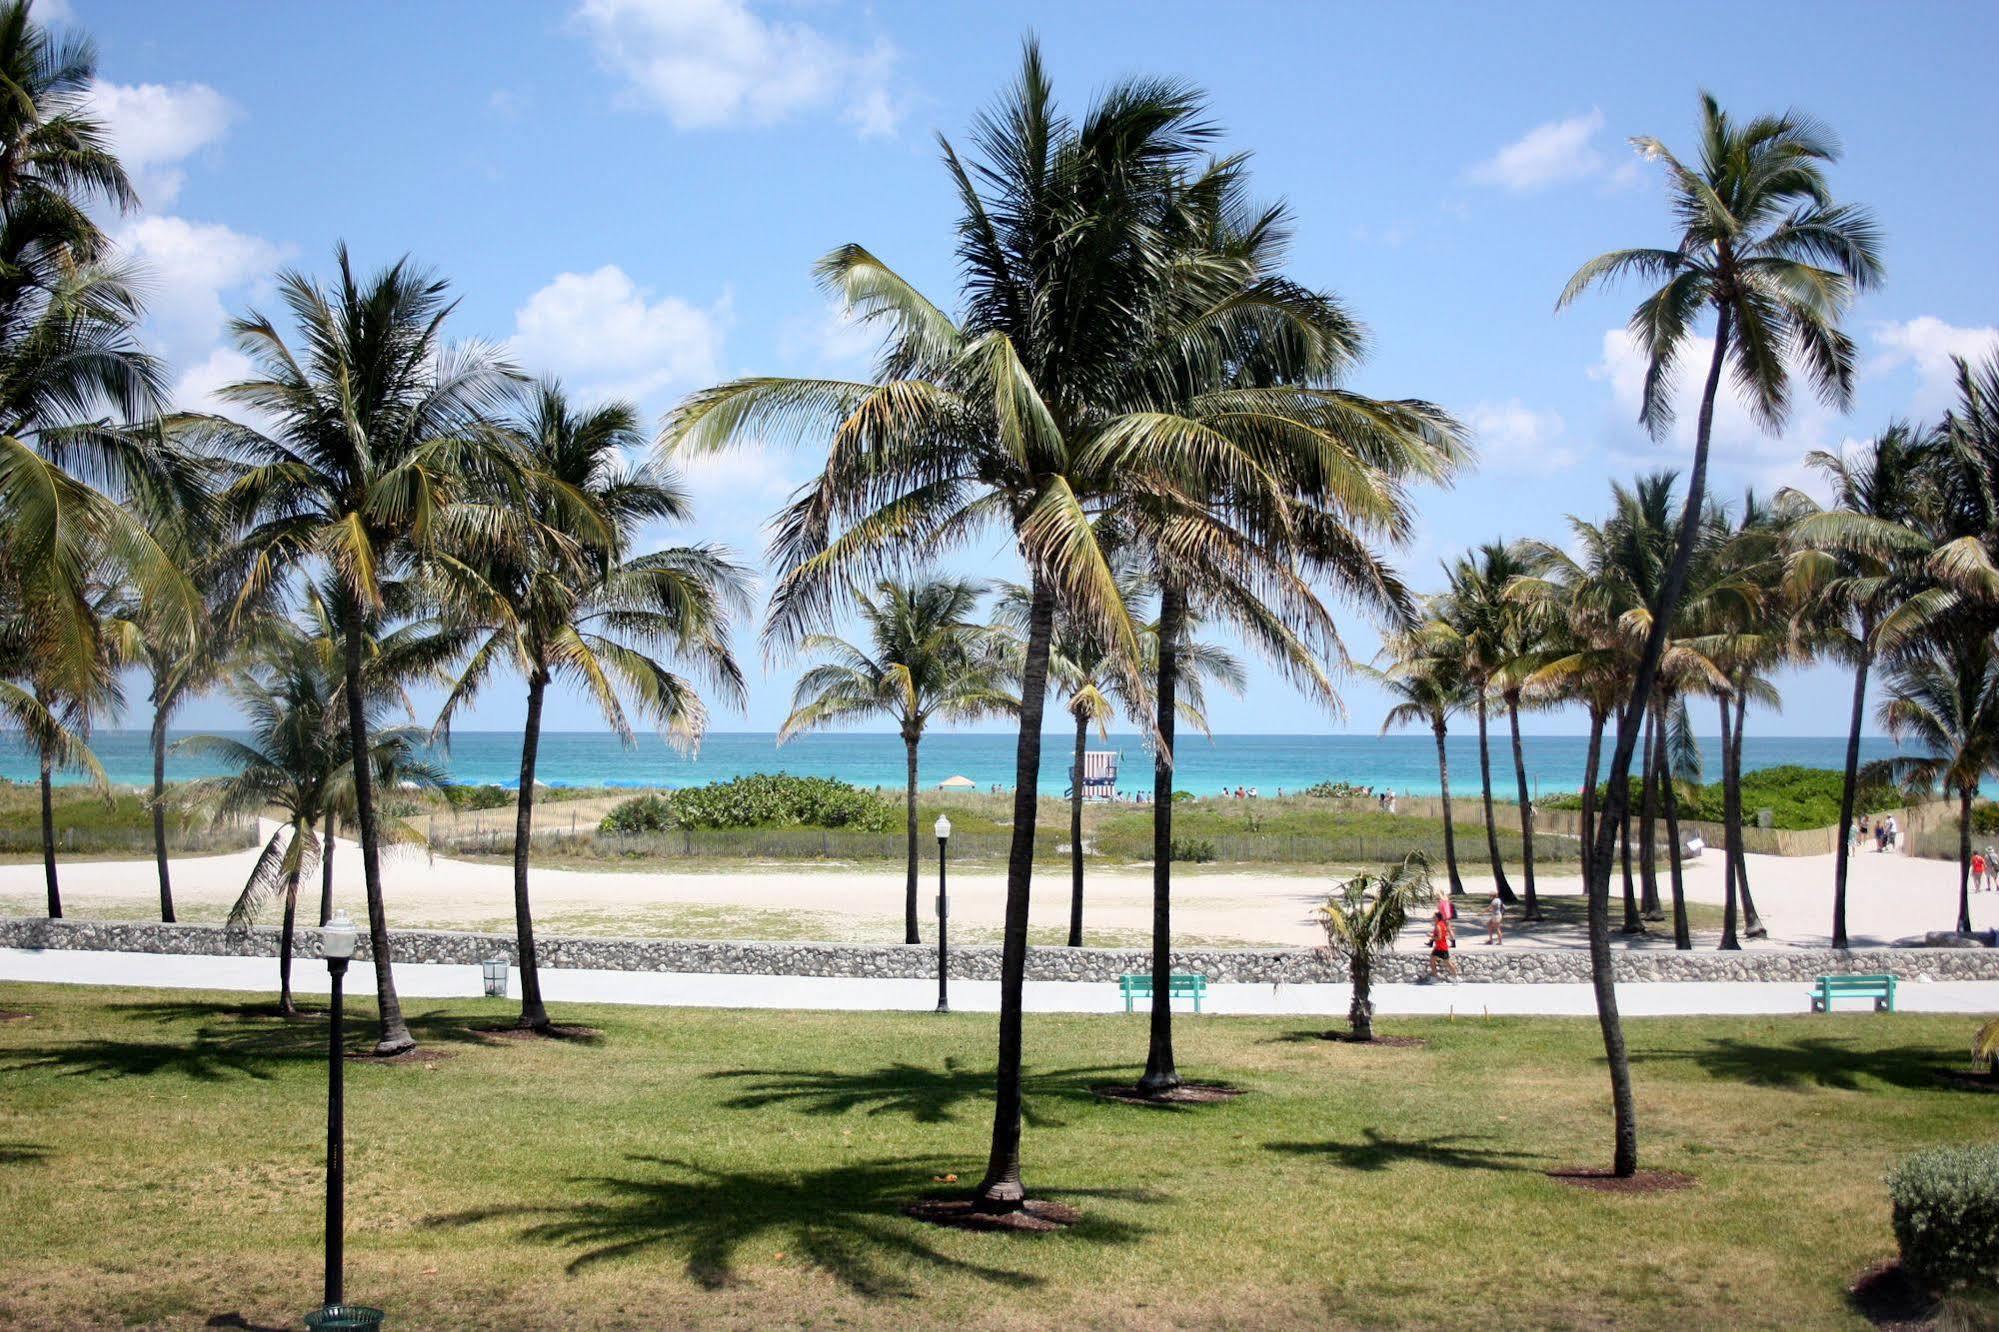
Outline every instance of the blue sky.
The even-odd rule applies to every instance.
[[[1933,417],[1948,401],[1948,358],[1994,345],[1999,259],[1989,241],[1999,163],[1981,144],[1999,109],[1987,56],[1999,43],[1999,9],[1973,5],[1713,5],[1640,12],[1617,6],[990,5],[664,0],[310,5],[70,2],[59,9],[100,44],[100,102],[147,204],[114,228],[150,277],[153,335],[190,407],[241,370],[222,333],[226,315],[269,299],[269,274],[285,263],[324,273],[339,238],[369,267],[409,252],[449,278],[462,298],[454,333],[506,342],[527,370],[559,373],[582,396],[631,395],[656,414],[689,389],[733,373],[864,374],[868,349],[814,291],[810,264],[837,243],[861,241],[941,301],[952,304],[951,203],[933,135],[957,138],[1013,74],[1022,33],[1037,31],[1060,93],[1072,109],[1124,73],[1176,74],[1207,88],[1229,148],[1254,149],[1258,187],[1296,210],[1295,276],[1338,292],[1372,328],[1374,351],[1355,388],[1440,401],[1473,426],[1484,463],[1451,491],[1421,493],[1419,533],[1400,559],[1418,588],[1435,587],[1438,562],[1485,538],[1564,534],[1564,514],[1601,511],[1611,478],[1687,459],[1691,425],[1656,443],[1635,425],[1638,363],[1621,329],[1637,290],[1593,296],[1557,317],[1552,301],[1577,264],[1606,248],[1670,242],[1656,177],[1624,143],[1632,133],[1688,143],[1702,86],[1741,115],[1797,105],[1830,123],[1847,146],[1834,189],[1875,209],[1885,234],[1888,282],[1853,311],[1864,366],[1853,411],[1842,417],[1804,398],[1782,438],[1760,435],[1731,403],[1719,412],[1713,478],[1720,493],[1803,482],[1803,452],[1865,437],[1894,417]],[[760,524],[814,461],[773,450],[704,463],[688,476],[700,515],[691,533],[760,557]],[[1258,668],[1246,698],[1212,701],[1218,731],[1374,731],[1383,710],[1378,693],[1352,681],[1344,722],[1306,703]],[[1786,709],[1753,724],[1768,733],[1840,732],[1851,684],[1822,668],[1785,679]],[[718,729],[773,729],[784,715],[795,666],[761,661],[752,624],[738,640],[754,681],[747,713],[716,712]],[[470,726],[516,726],[523,707],[504,684],[483,699]],[[551,729],[601,725],[578,697],[551,700]],[[190,707],[184,725],[228,725],[226,699]],[[999,546],[959,562],[973,573],[1005,567]],[[1551,713],[1532,730],[1579,731],[1581,718]],[[1355,622],[1349,644],[1365,657],[1376,638]]]

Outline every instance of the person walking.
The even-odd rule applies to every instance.
[[[1503,945],[1504,904],[1501,898],[1495,894],[1489,902],[1485,917],[1487,933],[1486,945]]]
[[[1980,892],[1984,891],[1987,862],[1982,851],[1974,851],[1970,861],[1970,892]]]
[[[1459,979],[1457,963],[1453,955],[1455,941],[1450,924],[1440,909],[1433,918],[1429,972],[1429,977],[1432,981],[1446,972],[1451,984],[1457,984]]]

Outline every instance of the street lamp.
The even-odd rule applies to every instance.
[[[946,892],[946,856],[951,829],[949,817],[941,814],[934,825],[939,848],[939,889],[936,902],[938,925],[938,994],[937,1013],[948,1013],[948,960],[946,948],[946,925],[948,910],[948,900]]]
[[[359,931],[343,909],[321,928],[321,948],[330,976],[327,1171],[323,1307],[306,1317],[309,1327],[355,1327],[380,1325],[381,1311],[343,1305],[344,1179],[344,1089],[343,980],[349,964],[356,951]]]

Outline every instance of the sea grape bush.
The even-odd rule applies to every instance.
[[[726,781],[628,800],[611,809],[600,826],[605,833],[635,833],[682,829],[710,829],[788,827],[840,828],[875,833],[888,831],[895,824],[896,810],[892,802],[879,795],[831,778],[794,776],[786,774],[755,774]]]
[[[1937,1291],[1965,1285],[1999,1287],[1999,1143],[1931,1148],[1906,1158],[1890,1171],[1887,1182],[1893,1208],[1892,1223],[1900,1248],[1904,1270],[1915,1280]]]

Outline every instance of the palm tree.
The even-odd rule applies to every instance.
[[[969,170],[947,142],[942,148],[961,206],[959,257],[965,283],[963,316],[955,321],[862,248],[847,245],[822,261],[821,274],[858,317],[888,332],[877,384],[748,378],[691,396],[668,425],[669,443],[706,450],[757,437],[831,441],[825,468],[780,518],[774,552],[780,571],[767,638],[786,647],[871,577],[918,565],[996,525],[1013,539],[1032,593],[1022,665],[1021,706],[1002,954],[998,1070],[991,1153],[974,1205],[1012,1211],[1026,1198],[1020,1175],[1022,1003],[1042,724],[1057,603],[1093,626],[1127,663],[1139,662],[1138,627],[1118,591],[1111,558],[1092,518],[1117,481],[1105,469],[1154,443],[1144,426],[1152,409],[1181,407],[1192,367],[1226,363],[1232,348],[1254,346],[1251,327],[1276,323],[1269,301],[1240,292],[1240,265],[1190,263],[1183,245],[1185,185],[1215,133],[1199,93],[1180,83],[1142,78],[1115,85],[1077,122],[1058,114],[1036,47],[1029,43],[1012,93],[974,127],[979,158]],[[1242,411],[1205,436],[1216,448],[1289,427],[1286,412]],[[1387,412],[1375,425],[1400,434],[1429,432],[1438,413],[1419,403]],[[1361,404],[1332,389],[1304,394],[1320,420],[1363,416]],[[1212,460],[1234,467],[1234,454],[1222,450]]]
[[[380,867],[380,836],[370,765],[360,759],[371,751],[362,679],[365,644],[385,610],[384,585],[447,539],[461,548],[494,538],[512,522],[509,503],[467,503],[517,484],[510,441],[490,422],[510,401],[519,376],[494,350],[479,343],[454,348],[443,343],[443,324],[451,309],[444,282],[402,260],[365,281],[357,277],[343,245],[336,250],[337,280],[330,289],[297,270],[278,275],[279,296],[298,329],[303,353],[296,353],[273,321],[255,312],[232,322],[232,333],[258,374],[222,389],[221,398],[245,410],[257,426],[215,417],[182,419],[176,426],[213,451],[248,463],[228,498],[259,517],[243,539],[253,558],[237,607],[258,604],[269,588],[309,561],[321,561],[336,581],[347,647],[343,655],[360,845],[380,1020],[377,1054],[389,1056],[415,1048],[394,990]]]
[[[1348,1020],[1353,1041],[1373,1041],[1371,989],[1372,968],[1381,951],[1393,948],[1411,912],[1434,898],[1427,863],[1420,853],[1412,853],[1396,864],[1383,866],[1380,872],[1364,872],[1341,882],[1318,909],[1332,955],[1348,960],[1352,991]]]
[[[1443,612],[1432,634],[1448,634],[1456,639],[1449,649],[1466,678],[1478,724],[1481,785],[1488,854],[1497,893],[1505,904],[1513,904],[1519,900],[1506,875],[1497,837],[1488,733],[1488,706],[1495,684],[1512,660],[1510,623],[1515,609],[1506,602],[1507,587],[1525,571],[1505,543],[1488,543],[1473,554],[1460,559],[1447,570],[1449,590],[1440,602]]]
[[[856,610],[868,629],[866,646],[829,634],[809,634],[800,644],[805,653],[830,659],[804,672],[794,691],[792,709],[779,733],[779,743],[804,732],[878,716],[896,721],[906,753],[906,826],[905,943],[918,944],[919,833],[918,828],[918,751],[924,732],[933,721],[963,721],[1016,711],[1019,701],[1006,689],[1004,657],[993,631],[973,619],[984,587],[976,580],[934,577],[911,583],[882,580],[872,596],[856,595]]]
[[[720,548],[699,544],[634,555],[629,550],[646,522],[689,518],[687,499],[656,461],[628,467],[624,457],[645,444],[634,406],[620,401],[589,409],[574,408],[557,382],[538,383],[519,420],[509,424],[521,470],[520,488],[490,522],[460,523],[468,541],[446,541],[430,566],[428,590],[439,608],[439,631],[466,656],[440,709],[433,733],[447,743],[454,713],[473,700],[497,668],[512,667],[526,681],[527,697],[516,804],[513,879],[523,1030],[546,1032],[552,1027],[541,996],[529,888],[536,764],[547,688],[563,678],[581,685],[625,744],[634,741],[624,699],[630,698],[640,715],[680,741],[697,742],[706,724],[706,709],[694,684],[660,660],[676,656],[692,664],[733,703],[743,696],[742,676],[729,647],[731,610],[745,603],[745,572]]]
[[[1896,778],[1913,794],[1927,795],[1937,787],[1958,800],[1960,889],[1956,928],[1959,933],[1970,933],[1969,889],[1972,805],[1983,777],[1999,771],[1999,651],[1990,632],[1975,629],[1935,632],[1897,657],[1889,672],[1889,695],[1878,708],[1878,720],[1892,738],[1920,743],[1928,753],[1877,760],[1862,769],[1862,782]]]
[[[1935,444],[1911,428],[1897,422],[1855,452],[1812,451],[1805,463],[1831,483],[1832,503],[1824,508],[1802,491],[1785,490],[1778,499],[1790,511],[1787,580],[1794,594],[1806,603],[1826,632],[1825,646],[1853,663],[1854,686],[1847,738],[1835,872],[1832,938],[1834,948],[1847,948],[1846,907],[1850,832],[1855,814],[1860,737],[1870,670],[1882,650],[1884,630],[1890,642],[1903,638],[1910,623],[1923,617],[1921,565],[1932,544],[1916,521]]]
[[[1434,735],[1437,750],[1449,891],[1454,897],[1465,894],[1457,863],[1447,744],[1448,718],[1464,709],[1468,692],[1457,660],[1430,651],[1430,643],[1421,629],[1391,638],[1382,649],[1390,662],[1387,668],[1370,673],[1397,701],[1383,720],[1381,734],[1403,725],[1427,725]]]

